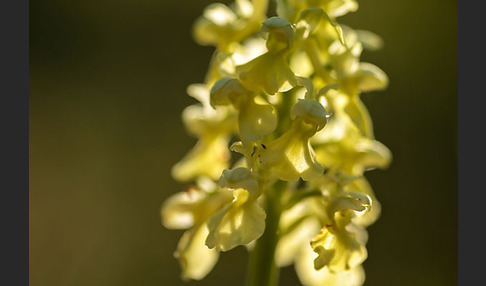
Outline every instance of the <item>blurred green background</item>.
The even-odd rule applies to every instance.
[[[30,285],[104,285],[243,285],[247,261],[247,251],[241,247],[222,255],[218,264],[204,281],[185,284],[179,280],[179,266],[172,255],[182,231],[166,230],[161,226],[159,210],[164,199],[185,187],[170,178],[170,168],[195,144],[195,139],[186,135],[179,116],[184,107],[196,102],[184,93],[188,84],[202,82],[213,47],[200,47],[192,41],[190,30],[193,21],[211,1],[141,0],[137,1],[91,0],[80,1],[38,0],[30,3]],[[376,52],[364,52],[363,60],[376,64],[389,74],[391,84],[386,91],[366,94],[362,96],[374,120],[376,137],[392,150],[395,159],[387,171],[370,171],[367,176],[383,206],[382,217],[369,229],[368,258],[364,264],[367,274],[366,285],[457,285],[457,1],[441,0],[369,0],[360,2],[360,10],[339,19],[342,24],[375,32],[384,38],[385,48]],[[299,285],[293,267],[282,270],[280,285]]]

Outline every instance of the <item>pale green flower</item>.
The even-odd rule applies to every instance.
[[[366,211],[372,201],[365,195],[361,193],[349,193],[343,192],[340,196],[334,199],[329,205],[327,209],[328,215],[333,221],[329,224],[324,226],[321,230],[319,234],[314,237],[311,242],[311,248],[319,255],[314,261],[314,269],[318,270],[324,267],[328,267],[331,272],[337,272],[348,271],[362,263],[367,258],[367,252],[365,246],[367,239],[367,234],[365,229],[352,224],[351,220],[355,216],[354,211]]]
[[[206,176],[213,179],[217,179],[223,170],[229,166],[230,153],[227,148],[231,135],[234,131],[234,126],[235,114],[226,108],[222,107],[215,109],[210,106],[209,101],[209,92],[205,84],[201,84],[188,86],[188,94],[199,100],[201,104],[188,106],[183,112],[182,117],[185,126],[189,133],[198,138],[198,142],[185,156],[180,162],[173,166],[172,171],[173,177],[181,181],[189,181],[195,179],[200,176]]]
[[[357,286],[363,284],[365,277],[362,264],[367,257],[367,227],[380,216],[381,206],[364,175],[365,171],[375,168],[386,168],[391,160],[391,152],[374,138],[372,120],[359,95],[363,92],[385,89],[389,79],[382,70],[372,64],[360,62],[362,49],[377,50],[383,45],[381,38],[371,32],[352,29],[336,22],[335,18],[357,10],[358,5],[356,0],[277,0],[277,17],[266,18],[268,0],[237,0],[228,6],[218,3],[209,5],[194,25],[194,37],[199,44],[216,46],[203,84],[188,86],[188,94],[201,102],[185,108],[182,117],[186,130],[199,141],[172,170],[173,177],[180,181],[196,181],[197,185],[168,198],[162,208],[162,223],[168,228],[187,229],[179,241],[175,255],[181,266],[183,279],[203,279],[217,263],[219,253],[242,245],[252,252],[248,281],[249,285],[276,285],[272,262],[278,267],[294,266],[302,284],[312,286]],[[219,187],[213,182],[219,177]]]
[[[317,270],[314,267],[313,262],[315,254],[310,247],[303,248],[296,258],[295,267],[296,272],[302,284],[306,286],[362,286],[365,280],[365,275],[363,267],[359,265],[347,271],[341,272],[331,272],[327,267]]]
[[[294,20],[296,19],[301,11],[310,8],[318,8],[322,9],[333,18],[342,16],[350,12],[354,12],[358,9],[358,5],[357,1],[353,0],[277,0],[278,5],[277,8],[277,14],[281,17]]]
[[[370,201],[370,205],[366,211],[354,213],[353,223],[362,227],[367,227],[375,222],[381,214],[381,204],[377,199],[372,188],[365,177],[361,175],[357,176],[352,176],[345,173],[339,172],[332,174],[329,172],[324,175],[317,178],[309,182],[308,187],[309,190],[319,190],[322,196],[325,201],[332,201],[336,196],[340,196],[343,192],[353,194],[360,193],[367,196],[365,197]],[[330,222],[325,219],[321,219],[322,225],[328,224]]]
[[[375,140],[369,138],[362,134],[361,130],[357,127],[342,107],[345,107],[348,100],[347,96],[341,95],[335,95],[340,97],[335,99],[334,112],[325,128],[316,134],[312,139],[317,160],[325,167],[331,169],[336,169],[351,175],[362,175],[365,170],[376,168],[386,168],[391,160],[391,153],[383,144]]]
[[[200,176],[206,176],[213,179],[217,178],[221,173],[221,171],[228,167],[230,157],[229,152],[227,149],[230,137],[228,136],[221,136],[219,137],[210,137],[208,138],[204,137],[200,138],[194,147],[185,155],[183,159],[173,166],[172,171],[172,176],[179,181],[190,181]]]
[[[268,170],[278,178],[285,181],[297,181],[299,177],[306,181],[311,180],[323,174],[322,168],[315,158],[314,152],[310,144],[309,140],[316,132],[325,126],[327,118],[325,109],[317,101],[304,99],[300,99],[293,107],[291,113],[294,120],[289,130],[285,132],[282,136],[267,144],[262,145],[257,152],[258,161],[263,169]]]
[[[295,44],[295,51],[289,54],[291,69],[297,74],[310,78],[316,86],[321,86],[336,83],[337,79],[332,77],[330,68],[331,64],[331,59],[328,50],[329,46],[336,41],[345,45],[345,39],[342,27],[331,17],[320,8],[311,8],[302,11],[296,25],[296,37],[298,40]]]
[[[231,45],[239,42],[253,33],[257,31],[260,27],[260,22],[266,18],[262,11],[262,7],[254,7],[250,1],[244,0],[236,0],[230,7],[220,3],[215,3],[210,5],[205,9],[202,17],[198,18],[194,25],[193,33],[196,41],[202,45],[216,45],[220,50],[225,51],[231,49]]]
[[[358,9],[358,5],[357,1],[353,0],[290,0],[289,2],[293,3],[297,8],[305,9],[308,8],[322,8],[325,12],[333,17],[337,17],[342,16],[350,12],[354,12]]]
[[[208,230],[206,225],[200,225],[202,226],[192,228],[184,233],[179,242],[174,257],[178,259],[182,269],[181,278],[186,281],[191,279],[196,280],[201,280],[211,271],[218,260],[219,254],[216,250],[208,248],[205,244],[205,240],[208,234]]]
[[[340,42],[336,41],[329,46],[329,52],[334,73],[330,74],[340,82],[340,88],[341,88],[351,95],[355,94],[361,91],[366,92],[386,89],[389,81],[385,72],[376,66],[370,63],[360,62],[360,56],[363,48],[361,42],[358,41],[358,35],[350,29],[348,29],[345,35],[346,39],[346,45],[344,45]]]
[[[367,235],[363,228],[357,227],[354,222],[355,216],[368,212],[371,204],[370,198],[363,194],[355,192],[345,192],[337,190],[327,193],[331,196],[323,200],[324,197],[313,197],[307,198],[282,214],[280,231],[281,235],[277,249],[276,262],[279,267],[284,267],[294,263],[296,271],[303,285],[362,285],[364,278],[364,273],[361,266],[362,261],[366,258],[366,250],[364,246],[367,239]],[[306,242],[311,241],[311,247]],[[322,224],[326,225],[321,229]]]
[[[287,63],[286,54],[292,46],[294,37],[294,29],[291,23],[284,19],[276,17],[273,17],[263,22],[262,32],[267,33],[267,40],[266,44],[268,51],[260,56],[242,65],[236,67],[236,72],[241,83],[247,88],[256,92],[263,91],[271,95],[277,92],[288,91],[298,83],[294,74]]]
[[[236,71],[242,84],[249,89],[256,91],[262,91],[262,90],[271,95],[275,94],[277,92],[283,92],[289,90],[297,84],[294,74],[288,65],[285,59],[278,55],[266,53],[245,64],[237,67]]]
[[[295,25],[295,45],[294,49],[289,55],[289,61],[291,70],[297,75],[302,77],[311,78],[316,71],[321,75],[326,72],[323,67],[323,65],[327,58],[327,46],[335,40],[343,40],[342,28],[333,20],[320,8],[311,8],[302,11]],[[321,81],[316,83],[322,85]]]
[[[183,235],[180,240],[174,255],[179,261],[182,270],[181,277],[185,280],[192,279],[199,280],[203,278],[210,272],[217,261],[219,256],[217,251],[209,249],[205,244],[205,240],[208,233],[206,223],[210,216],[215,213],[230,201],[232,196],[225,191],[219,189],[215,186],[209,185],[206,190],[201,185],[198,187],[189,187],[187,191],[174,194],[165,201],[161,209],[162,223],[166,228],[173,229],[188,229]]]
[[[241,43],[234,44],[231,52],[216,51],[215,55],[213,57],[216,62],[216,67],[221,77],[237,77],[236,70],[237,66],[245,64],[254,59],[260,56],[268,51],[266,47],[266,41],[263,37],[259,36],[254,36],[247,39]]]
[[[297,37],[304,40],[314,35],[321,39],[321,44],[325,43],[330,44],[333,40],[337,40],[345,46],[345,41],[342,27],[327,13],[323,9],[319,8],[310,8],[302,11],[296,24],[296,31]],[[322,39],[329,39],[326,41],[322,42]]]
[[[361,177],[352,181],[343,188],[343,192],[359,192],[367,195],[370,199],[372,203],[372,207],[368,211],[364,212],[357,213],[353,219],[353,223],[359,226],[363,227],[367,227],[372,224],[377,220],[381,213],[381,205],[375,195],[373,190],[365,177],[361,175]]]
[[[211,103],[216,106],[223,105],[227,105],[231,104],[238,112],[238,120],[239,134],[243,145],[249,148],[253,149],[253,143],[257,142],[261,140],[261,136],[269,134],[275,130],[277,122],[277,118],[273,107],[269,104],[259,104],[255,102],[255,93],[246,89],[237,79],[223,78],[216,82],[211,90]]]
[[[281,216],[280,221],[279,231],[281,234],[276,250],[275,260],[277,267],[285,267],[293,264],[303,248],[309,248],[308,244],[320,229],[322,220],[329,221],[327,217],[319,198],[307,198],[294,205],[293,207],[284,211]]]
[[[227,188],[232,191],[234,197],[233,202],[228,204],[216,214],[211,217],[208,223],[209,233],[205,244],[210,248],[220,251],[228,251],[239,245],[246,245],[258,238],[263,234],[265,227],[265,220],[266,214],[257,201],[258,195],[258,184],[249,170],[245,168],[238,168],[231,170],[225,170],[220,180],[221,186]]]

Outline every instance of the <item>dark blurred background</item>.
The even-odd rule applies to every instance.
[[[165,198],[185,187],[170,178],[170,169],[196,142],[184,132],[179,113],[195,101],[184,93],[188,84],[202,82],[213,48],[197,46],[192,39],[190,30],[193,22],[211,1],[141,0],[137,1],[91,0],[78,1],[38,0],[30,3],[30,286],[89,285],[243,285],[247,262],[247,252],[242,246],[220,256],[220,261],[204,281],[185,284],[179,278],[179,266],[172,254],[183,231],[167,230],[161,227],[159,209]],[[367,275],[366,285],[457,285],[457,1],[443,0],[369,0],[360,2],[360,10],[337,20],[354,28],[370,30],[382,36],[385,42],[384,50],[364,53],[363,60],[376,64],[388,74],[391,83],[386,91],[366,94],[362,96],[373,118],[376,138],[392,150],[395,159],[387,171],[371,171],[367,175],[383,208],[382,217],[369,229],[368,258],[364,264]],[[282,270],[280,285],[299,285],[292,266]]]

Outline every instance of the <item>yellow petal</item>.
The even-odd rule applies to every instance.
[[[368,63],[360,63],[359,67],[354,76],[358,89],[364,92],[374,91],[378,90],[382,90],[387,88],[389,80],[385,72],[376,66],[372,64]]]
[[[321,20],[324,13],[326,13],[322,9],[318,8],[310,8],[301,12],[299,19],[296,24],[296,34],[298,34],[298,37],[304,39],[314,32],[316,28]]]
[[[203,15],[197,19],[193,27],[193,35],[196,41],[202,45],[213,45],[217,46],[219,50],[226,51],[231,50],[231,46],[257,31],[260,27],[260,23],[264,15],[259,11],[253,11],[254,8],[250,2],[243,0],[237,0],[236,5],[232,5],[231,8],[221,3],[213,3],[206,8]]]
[[[321,228],[321,233],[314,237],[311,243],[311,248],[319,255],[314,261],[314,266],[316,270],[328,267],[331,272],[339,272],[348,271],[362,263],[367,257],[367,252],[363,242],[357,240],[357,234],[349,231],[345,228],[338,225],[329,225]],[[358,229],[358,231],[366,231],[363,229]]]
[[[367,227],[375,222],[379,217],[381,213],[381,204],[377,199],[371,187],[366,178],[362,177],[358,179],[353,181],[349,184],[344,187],[345,192],[351,191],[360,192],[370,197],[372,204],[372,206],[369,211],[358,213],[354,219],[353,217],[353,223],[362,227]]]
[[[261,135],[266,135],[272,132],[276,128],[277,122],[275,111],[271,105],[267,104],[259,104],[254,101],[255,94],[244,87],[237,79],[226,78],[222,78],[214,84],[211,90],[211,105],[225,105],[232,104],[235,109],[239,111],[238,119],[239,133],[242,142],[244,146],[253,148],[253,146],[247,146],[253,142],[259,141]]]
[[[314,73],[314,69],[312,65],[312,63],[308,55],[303,51],[297,51],[291,55],[290,62],[290,66],[291,70],[295,72],[295,75],[303,77],[309,77]]]
[[[246,144],[259,141],[261,136],[269,134],[274,131],[277,125],[277,117],[274,108],[270,105],[263,105],[255,103],[252,98],[246,105],[241,107],[239,117],[239,131],[240,137],[243,143]]]
[[[323,170],[319,163],[316,161],[315,156],[307,137],[304,136],[294,129],[291,129],[275,140],[266,145],[265,149],[260,149],[259,162],[262,168],[269,170],[278,178],[285,181],[297,181],[300,176],[303,180],[308,181],[313,179],[323,174]]]
[[[277,267],[285,267],[292,264],[302,249],[304,247],[308,248],[308,244],[303,242],[309,242],[321,228],[318,219],[315,217],[306,217],[300,224],[284,235],[280,237],[276,249],[275,260]],[[280,222],[280,228],[282,232],[300,219],[306,215],[308,204],[297,204],[293,209],[283,213]]]
[[[162,219],[162,223],[166,228],[173,229],[187,229],[193,226],[195,218],[194,217],[194,212],[197,204],[200,204],[205,197],[205,193],[198,191],[188,191],[186,192],[181,192],[174,194],[164,201],[161,210]]]
[[[195,280],[201,280],[211,271],[219,258],[219,254],[216,250],[208,248],[205,244],[205,240],[208,234],[208,231],[206,225],[201,225],[201,226],[185,232],[181,238],[174,256],[178,259],[182,270],[181,277],[184,280],[194,279]]]
[[[375,51],[381,49],[383,46],[383,40],[381,37],[374,33],[366,30],[355,30],[356,33],[359,41],[362,43],[364,49],[370,50],[371,51]]]
[[[345,15],[350,12],[354,12],[358,10],[358,3],[354,0],[334,0],[328,1],[324,0],[323,3],[329,3],[325,6],[326,8],[324,9],[326,12],[334,17],[339,17]]]
[[[306,286],[358,286],[363,285],[365,278],[364,268],[360,265],[348,271],[336,273],[332,272],[326,267],[319,270],[315,270],[313,263],[316,254],[312,250],[311,248],[307,246],[301,251],[299,256],[296,258],[295,267],[296,272],[302,284]]]
[[[206,245],[219,251],[228,251],[239,245],[245,245],[257,239],[263,234],[265,227],[265,213],[256,200],[248,200],[249,195],[247,191],[241,189],[235,191],[235,200],[230,204],[212,217],[208,222],[209,234],[206,241]]]
[[[286,60],[279,54],[266,53],[243,65],[237,66],[236,71],[242,84],[249,89],[258,92],[262,90],[271,95],[275,94],[277,92],[283,92],[289,90],[297,84],[294,74],[286,62]]]
[[[221,137],[209,138],[201,138],[191,150],[187,153],[183,159],[173,166],[171,172],[173,177],[177,180],[184,182],[192,180],[200,176],[207,176],[214,180],[218,179],[224,169],[228,168],[230,156],[228,149],[229,138],[226,136],[219,136]]]
[[[364,171],[373,168],[386,168],[391,160],[391,153],[386,146],[377,141],[365,137],[362,133],[345,113],[335,113],[325,128],[316,134],[312,141],[315,149],[317,160],[325,167],[338,169],[345,172],[350,175],[362,175]]]

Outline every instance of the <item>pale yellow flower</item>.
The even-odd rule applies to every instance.
[[[362,177],[356,179],[352,181],[342,189],[346,192],[359,192],[367,195],[370,199],[372,203],[372,207],[365,212],[361,212],[356,215],[353,219],[353,223],[362,227],[367,227],[375,222],[379,217],[381,213],[381,205],[375,195],[373,190],[365,177],[361,176]]]
[[[272,95],[278,92],[288,91],[298,83],[294,74],[287,63],[286,54],[292,46],[294,38],[294,29],[291,23],[284,19],[276,17],[273,17],[263,22],[262,32],[267,33],[267,40],[266,44],[268,51],[260,56],[242,65],[236,67],[236,72],[240,81],[246,88],[257,92],[264,91],[269,94]]]
[[[278,267],[285,267],[295,263],[295,259],[299,256],[303,248],[310,248],[308,244],[320,229],[322,220],[328,222],[323,206],[319,198],[307,198],[294,205],[293,207],[284,211],[281,216],[280,221],[279,231],[281,235],[276,249],[275,262]]]
[[[391,153],[388,148],[378,141],[374,140],[363,134],[362,130],[357,127],[355,123],[346,112],[345,108],[348,107],[349,96],[335,92],[333,97],[328,97],[328,103],[331,105],[333,112],[326,127],[315,135],[312,139],[317,159],[324,167],[344,172],[350,175],[362,175],[364,171],[375,168],[386,168],[391,160]]]
[[[293,121],[290,129],[281,136],[270,143],[262,145],[256,155],[260,164],[263,169],[268,170],[278,178],[287,181],[296,181],[300,178],[306,181],[311,180],[323,174],[323,169],[315,158],[314,152],[310,144],[309,139],[319,130],[323,128],[326,123],[327,118],[325,109],[317,101],[304,99],[300,99],[292,108],[292,112]]]
[[[198,142],[185,156],[182,160],[173,166],[172,171],[173,177],[180,181],[190,181],[200,176],[206,176],[215,180],[219,177],[222,171],[229,166],[230,153],[227,149],[231,135],[234,131],[234,126],[235,114],[226,108],[222,107],[215,109],[210,106],[209,101],[209,91],[205,84],[190,85],[188,89],[188,94],[199,100],[201,104],[192,105],[187,107],[183,112],[182,118],[185,126],[190,134],[198,138]]]
[[[220,181],[222,187],[227,188],[232,191],[234,198],[232,202],[228,204],[216,214],[211,217],[208,223],[209,234],[206,240],[206,244],[209,248],[221,251],[228,251],[239,245],[246,245],[257,239],[263,234],[265,227],[265,220],[266,214],[257,201],[258,195],[258,184],[248,169],[244,168],[238,168],[231,170],[225,170]]]
[[[237,79],[223,78],[216,82],[211,90],[211,103],[216,106],[223,105],[223,106],[231,104],[238,112],[238,119],[239,135],[244,146],[249,149],[248,151],[253,148],[253,144],[261,140],[261,136],[269,134],[275,130],[277,123],[277,118],[273,107],[269,104],[259,104],[255,102],[255,93],[246,89]]]
[[[253,33],[257,31],[260,27],[260,22],[266,18],[261,7],[254,7],[250,1],[246,0],[237,0],[229,7],[221,3],[215,3],[210,5],[205,9],[202,17],[198,18],[194,25],[193,34],[196,41],[202,45],[216,45],[220,50],[225,51],[231,50],[231,45],[239,42]]]
[[[304,247],[296,258],[295,267],[296,272],[302,284],[306,286],[362,286],[365,280],[365,274],[362,265],[359,265],[349,271],[339,272],[331,272],[327,267],[317,270],[314,268],[313,261],[315,254],[310,247]]]
[[[358,4],[356,0],[276,0],[279,4],[277,7],[277,14],[285,18],[295,21],[298,17],[301,11],[311,8],[318,8],[322,9],[329,15],[334,18],[342,16],[350,12],[355,12],[358,8]]]
[[[358,286],[364,283],[365,277],[362,264],[367,257],[367,227],[380,216],[381,206],[364,175],[367,170],[387,167],[391,160],[391,153],[383,144],[374,139],[372,120],[360,96],[363,92],[385,89],[389,79],[381,69],[369,63],[360,62],[362,49],[377,50],[383,45],[382,39],[370,32],[352,29],[336,22],[335,18],[357,10],[357,0],[276,0],[277,17],[266,18],[268,0],[236,0],[228,6],[220,3],[210,4],[193,26],[194,37],[199,44],[216,46],[203,83],[189,86],[188,94],[200,101],[183,110],[182,119],[187,132],[198,140],[195,146],[172,169],[172,176],[179,181],[196,181],[197,185],[168,198],[162,208],[162,223],[168,228],[187,229],[180,239],[175,255],[182,267],[182,279],[201,279],[209,273],[217,261],[220,253],[242,245],[253,253],[249,273],[250,284],[271,284],[273,271],[268,271],[273,259],[277,267],[294,266],[302,284],[310,286]],[[219,177],[219,187],[214,183]]]
[[[216,67],[221,77],[237,77],[236,71],[236,67],[244,64],[267,52],[266,44],[266,40],[260,36],[253,36],[240,43],[234,44],[231,52],[216,51],[215,55],[213,57],[216,62]]]
[[[198,187],[189,187],[187,191],[174,194],[165,201],[161,209],[162,223],[166,228],[173,229],[188,229],[181,238],[178,244],[177,249],[174,255],[179,261],[182,270],[181,277],[185,280],[192,279],[199,280],[205,277],[212,269],[217,261],[219,256],[217,251],[209,249],[205,244],[205,240],[208,233],[206,223],[210,216],[214,214],[231,200],[232,196],[225,191],[210,185],[205,189],[201,185]]]
[[[311,248],[319,255],[314,261],[314,266],[316,270],[326,267],[332,272],[339,272],[348,271],[362,263],[367,257],[367,252],[365,246],[367,239],[367,234],[365,229],[357,226],[352,223],[352,219],[355,215],[354,211],[365,211],[371,206],[371,200],[365,194],[344,192],[332,201],[331,201],[327,208],[328,215],[331,219],[331,223],[322,227],[320,233],[313,238],[311,242]]]
[[[363,47],[359,39],[357,34],[350,29],[347,29],[347,33],[345,35],[346,41],[346,45],[344,45],[338,41],[333,42],[329,47],[329,52],[333,69],[331,76],[335,77],[340,83],[340,88],[350,95],[353,95],[360,92],[366,92],[386,89],[389,81],[385,72],[378,67],[372,64],[364,62],[360,62],[360,57]]]
[[[313,285],[333,285],[337,286],[348,285],[352,286],[362,285],[364,281],[364,272],[361,265],[367,255],[364,245],[367,239],[366,231],[353,222],[357,215],[368,213],[371,206],[370,196],[355,192],[344,192],[339,190],[339,186],[335,184],[329,184],[337,189],[324,192],[322,197],[309,197],[287,210],[282,215],[280,225],[281,238],[277,247],[276,262],[279,267],[284,267],[294,263],[296,271],[303,285],[315,286]],[[306,242],[311,241],[311,248]]]
[[[381,214],[381,204],[377,199],[372,188],[365,177],[361,175],[359,176],[352,176],[345,173],[339,173],[331,174],[328,173],[309,182],[308,187],[309,190],[317,190],[321,191],[323,199],[326,201],[332,201],[335,197],[340,195],[344,192],[353,194],[357,193],[361,193],[369,198],[370,204],[366,211],[354,213],[353,223],[362,227],[367,227],[375,222]],[[329,224],[328,221],[320,219],[326,222],[321,225]]]

